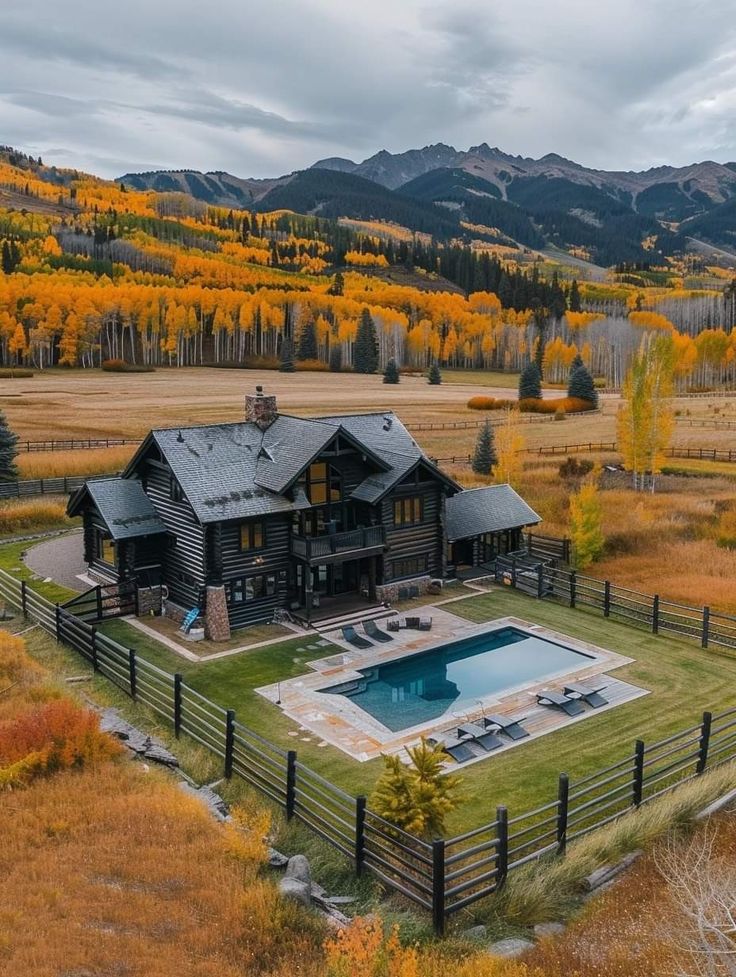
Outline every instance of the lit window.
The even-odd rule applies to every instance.
[[[396,499],[394,502],[394,526],[410,525],[422,522],[423,516],[423,509],[421,497],[409,497],[411,498]]]
[[[240,549],[243,551],[263,549],[265,537],[263,522],[247,522],[240,525]]]

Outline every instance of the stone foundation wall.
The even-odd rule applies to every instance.
[[[423,575],[418,577],[399,581],[395,581],[385,584],[376,586],[376,599],[380,602],[385,602],[394,603],[399,600],[399,590],[404,590],[410,587],[418,587],[420,595],[426,594],[429,590],[433,580],[438,579],[427,575]]]
[[[161,616],[163,603],[162,596],[162,587],[152,587],[138,588],[137,592],[138,612],[138,616],[141,617],[152,615],[157,616]]]
[[[166,600],[163,605],[163,610],[164,616],[178,624],[182,623],[187,612],[185,608],[168,600]]]
[[[226,594],[224,586],[207,586],[206,591],[205,635],[208,640],[217,641],[228,641],[231,635]]]

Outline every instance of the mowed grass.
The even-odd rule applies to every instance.
[[[521,745],[463,770],[464,802],[450,820],[450,830],[458,831],[491,819],[498,804],[505,804],[514,816],[555,798],[558,773],[566,772],[575,780],[632,754],[635,739],[653,742],[697,722],[705,709],[717,712],[736,705],[736,655],[714,649],[703,651],[696,644],[654,635],[586,612],[496,588],[486,595],[452,603],[452,613],[477,623],[513,615],[634,658],[634,663],[616,670],[615,676],[650,691],[651,695],[599,714],[593,713],[582,722]],[[122,622],[113,622],[104,628],[124,643],[132,642],[142,655],[167,670],[182,672],[187,683],[222,706],[235,709],[239,720],[285,748],[296,749],[301,760],[348,791],[369,794],[383,767],[380,760],[359,764],[331,746],[320,747],[318,737],[300,728],[254,691],[257,687],[306,673],[305,661],[336,653],[334,646],[303,652],[297,650],[314,641],[301,638],[208,663],[191,664],[141,636]]]

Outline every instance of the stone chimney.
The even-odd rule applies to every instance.
[[[276,419],[278,415],[276,396],[272,395],[264,396],[262,385],[257,385],[255,395],[247,394],[245,402],[245,421],[254,423],[262,430],[266,430]]]

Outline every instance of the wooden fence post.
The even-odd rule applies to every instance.
[[[569,606],[574,609],[576,600],[576,574],[574,570],[570,572],[569,585]]]
[[[55,624],[56,638],[57,642],[61,642],[61,611],[60,604],[57,602],[55,605]]]
[[[704,606],[703,609],[702,632],[701,643],[702,648],[707,649],[709,640],[709,628],[710,610],[709,606]]]
[[[544,585],[543,568],[543,564],[539,563],[537,571],[537,598],[542,600],[543,596]]]
[[[636,740],[635,747],[632,792],[632,802],[635,807],[639,807],[642,803],[643,793],[644,767],[645,743],[641,740]]]
[[[365,824],[366,796],[360,795],[356,798],[355,821],[355,867],[357,877],[362,875],[365,854]]]
[[[516,563],[516,558],[512,556],[511,578],[512,576],[512,587],[516,588],[517,584]]]
[[[570,560],[570,540],[568,537],[564,537],[562,543],[563,541],[563,545],[562,558],[564,563],[569,564]]]
[[[660,598],[658,594],[653,595],[652,614],[652,630],[653,634],[658,634],[659,630],[659,608]]]
[[[569,808],[569,776],[565,773],[560,773],[558,783],[558,805],[556,830],[557,850],[557,855],[564,855],[566,849],[567,841],[568,812]]]
[[[506,806],[499,806],[496,811],[497,833],[496,864],[497,873],[496,878],[496,888],[501,888],[505,883],[508,873],[508,812]]]
[[[135,700],[137,692],[137,667],[135,650],[131,648],[128,653],[129,663],[129,671],[130,693],[131,697]]]
[[[175,736],[178,740],[180,736],[182,716],[182,684],[183,678],[181,673],[174,673],[174,686],[173,690],[174,700],[173,704],[174,712],[173,716]]]
[[[433,923],[435,934],[440,936],[444,934],[445,922],[445,842],[443,838],[432,842],[432,909]]]
[[[233,767],[235,711],[229,708],[226,712],[225,748],[224,775],[226,779],[231,779]]]
[[[99,585],[95,588],[96,604],[96,614],[98,620],[102,620],[103,615],[102,604],[101,586]]]
[[[290,750],[287,754],[286,784],[285,793],[285,798],[286,816],[287,820],[291,820],[294,814],[296,798],[296,766],[297,756],[296,751]]]
[[[712,713],[707,711],[703,714],[696,769],[696,774],[700,775],[705,771],[707,763],[712,723]]]
[[[25,580],[21,580],[21,608],[24,618],[27,618],[27,583]]]
[[[99,665],[97,645],[97,629],[93,626],[90,630],[91,640],[91,654],[93,671],[97,673],[100,670]]]

